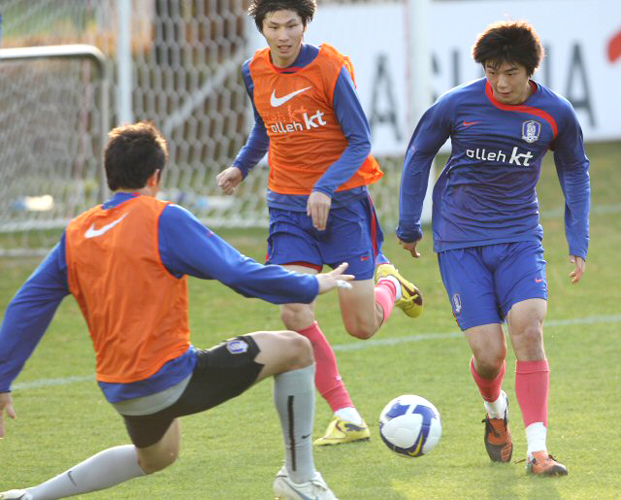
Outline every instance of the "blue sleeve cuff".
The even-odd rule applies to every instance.
[[[398,239],[406,243],[409,243],[417,241],[421,239],[423,235],[420,225],[418,228],[413,228],[408,230],[404,230],[399,227],[397,228],[396,233]]]
[[[322,186],[316,186],[312,189],[313,193],[315,191],[320,192],[326,195],[331,198],[333,198],[335,190],[335,189]]]

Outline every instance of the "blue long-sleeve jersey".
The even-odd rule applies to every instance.
[[[411,242],[421,238],[421,211],[433,158],[447,139],[451,138],[451,154],[435,185],[433,193],[433,234],[435,251],[520,241],[541,240],[543,233],[539,220],[539,205],[536,190],[543,158],[548,149],[552,149],[558,175],[565,198],[565,226],[570,255],[586,258],[588,249],[590,194],[589,161],[585,154],[581,129],[572,106],[568,101],[544,86],[531,82],[533,93],[522,105],[504,105],[495,100],[488,81],[484,78],[455,88],[441,96],[426,112],[418,123],[407,149],[402,176],[400,199],[400,215],[397,235],[402,241]]]
[[[277,304],[296,302],[311,303],[318,294],[318,282],[315,276],[293,273],[274,265],[265,266],[245,256],[208,229],[188,211],[176,205],[168,205],[162,212],[158,224],[158,245],[162,264],[176,277],[188,275],[204,279],[216,279],[246,297],[256,297]],[[0,392],[7,392],[45,332],[63,298],[70,293],[65,248],[65,234],[60,241],[20,289],[7,308],[0,332]],[[181,381],[191,373],[196,361],[196,352],[192,347],[183,355],[165,364],[155,375],[139,382],[124,384],[99,383],[107,399],[114,402],[155,393],[165,389]],[[117,206],[135,195],[127,193],[117,193],[103,205],[103,209]]]
[[[342,68],[335,87],[333,104],[335,113],[347,142],[347,146],[338,160],[332,164],[314,186],[312,191],[319,191],[331,197],[333,207],[342,206],[367,197],[367,186],[335,192],[337,188],[351,178],[371,152],[371,140],[370,127],[357,95],[354,83],[346,68]],[[268,151],[270,140],[263,121],[254,104],[254,93],[255,83],[252,79],[249,67],[250,59],[242,65],[242,76],[253,107],[255,123],[247,141],[233,162],[233,166],[239,168],[245,178],[251,169],[255,167]],[[308,196],[279,194],[267,189],[267,202],[269,207],[305,212]],[[294,72],[304,68],[316,58],[319,52],[319,47],[303,43],[299,56],[286,71]]]

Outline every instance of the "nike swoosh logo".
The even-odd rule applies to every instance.
[[[463,121],[463,125],[467,127],[468,127],[475,124],[480,123],[480,121],[475,121],[469,122]]]
[[[271,107],[278,107],[284,104],[291,99],[297,95],[304,92],[313,87],[311,86],[305,88],[297,90],[282,97],[276,97],[275,90],[273,90],[270,100]]]
[[[534,282],[535,281],[536,283],[540,283],[544,280],[540,278],[535,278]]]
[[[118,219],[106,225],[105,225],[98,229],[95,229],[94,222],[84,234],[85,238],[90,238],[97,237],[102,235],[111,229],[122,221],[129,213],[128,212]]]

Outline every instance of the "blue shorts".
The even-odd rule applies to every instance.
[[[346,273],[353,274],[358,281],[373,278],[376,264],[387,261],[381,252],[383,234],[370,197],[344,207],[332,208],[329,213],[326,230],[318,231],[312,225],[312,219],[304,213],[274,208],[269,208],[270,218],[267,263],[280,265],[293,264],[306,266],[320,271],[325,264],[333,268],[344,262],[350,263]]]
[[[451,250],[438,253],[440,271],[457,323],[462,330],[481,325],[502,322],[513,305],[521,301],[532,298],[547,299],[547,283],[545,273],[546,262],[543,257],[544,250],[540,242],[527,241]]]

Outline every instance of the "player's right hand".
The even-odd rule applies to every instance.
[[[5,434],[4,425],[4,413],[5,409],[9,417],[16,419],[16,414],[13,408],[11,394],[7,392],[5,393],[0,393],[0,439],[4,438]]]
[[[416,247],[417,245],[420,241],[420,239],[412,242],[405,242],[399,239],[398,240],[399,245],[403,247],[405,250],[409,251],[413,258],[419,258],[421,254],[417,251]]]
[[[580,257],[576,256],[570,256],[570,262],[574,264],[574,270],[568,275],[571,279],[571,284],[575,284],[579,282],[582,277],[585,271],[586,264],[584,259]]]
[[[317,274],[316,277],[319,283],[319,294],[325,293],[337,287],[342,287],[344,283],[354,280],[355,275],[343,274],[348,267],[348,263],[343,263],[330,272]]]
[[[240,169],[236,167],[229,167],[218,174],[216,178],[218,185],[221,189],[226,195],[230,195],[234,194],[236,187],[240,184],[243,179],[242,173]]]

